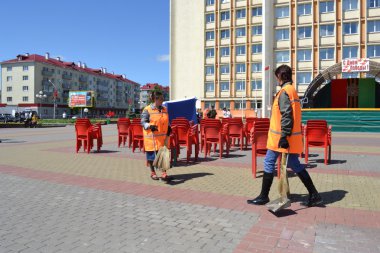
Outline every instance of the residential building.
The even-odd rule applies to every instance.
[[[171,0],[170,65],[170,85],[171,99],[195,96],[201,99],[203,108],[215,105],[217,109],[228,107],[235,109],[243,108],[250,109],[263,108],[263,116],[269,115],[270,106],[276,90],[273,72],[278,65],[285,64],[292,66],[294,84],[301,97],[312,80],[323,70],[347,58],[369,58],[374,61],[380,62],[380,0],[341,0],[337,1],[323,0],[316,1],[302,0],[211,0],[200,1]],[[342,78],[358,76],[359,74],[346,73],[337,77]],[[360,73],[361,78],[366,74]]]
[[[51,58],[48,52],[45,56],[35,54],[18,55],[16,59],[7,60],[1,63],[2,79],[2,92],[1,90],[2,103],[6,103],[8,108],[11,108],[16,111],[21,111],[27,108],[38,111],[39,114],[44,117],[53,117],[53,115],[61,115],[65,111],[70,114],[70,108],[68,108],[69,91],[93,91],[94,95],[94,107],[89,109],[90,115],[103,115],[111,110],[117,115],[125,115],[128,111],[132,111],[138,107],[140,87],[138,83],[128,80],[125,76],[107,72],[106,68],[94,69],[88,67],[82,62],[75,63],[62,61],[59,57],[55,58]]]
[[[142,86],[141,85],[140,94],[140,98],[139,102],[140,106],[140,110],[142,110],[149,102],[149,97],[150,93],[154,90],[156,86],[163,92],[164,100],[164,101],[168,101],[169,99],[169,87],[160,85],[157,83],[148,83]]]

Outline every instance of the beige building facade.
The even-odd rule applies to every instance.
[[[172,99],[195,96],[201,99],[203,109],[215,104],[217,109],[225,107],[233,109],[262,109],[263,116],[268,115],[273,96],[276,91],[273,72],[277,66],[285,63],[293,68],[293,81],[301,97],[311,81],[323,70],[347,58],[369,58],[380,63],[380,0],[340,0],[336,1],[284,0],[199,0],[195,1],[171,0],[171,34],[170,90]],[[358,73],[339,75],[339,78],[359,77]],[[360,78],[366,75],[361,73]]]
[[[63,61],[58,57],[52,59],[47,52],[45,56],[37,55],[18,55],[16,59],[12,59],[1,63],[2,79],[2,86],[1,95],[3,104],[6,104],[8,111],[22,111],[26,109],[36,110],[40,116],[47,118],[60,117],[64,111],[68,114],[77,112],[70,112],[68,105],[69,91],[92,91],[94,95],[95,107],[88,108],[91,115],[103,115],[111,110],[118,115],[124,115],[128,112],[138,108],[140,85],[137,83],[127,79],[124,75],[116,75],[112,73],[108,73],[105,68],[95,69],[90,68],[81,62],[76,63]]]

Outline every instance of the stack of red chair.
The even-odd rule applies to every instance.
[[[327,120],[307,120],[306,126],[304,127],[305,147],[305,162],[308,162],[309,151],[309,147],[320,147],[324,148],[324,163],[326,164],[331,161],[331,135],[332,127],[327,125]]]
[[[129,128],[131,123],[129,118],[119,118],[117,122],[118,136],[118,146],[119,148],[122,143],[124,147],[129,136],[130,139],[131,138],[129,135]]]
[[[91,123],[89,119],[77,119],[75,124],[76,136],[76,152],[78,153],[82,145],[86,152],[90,154],[90,150],[94,147],[93,140],[97,140],[97,151],[99,152],[101,147],[103,143],[102,136],[101,126],[99,123],[94,125],[92,124]]]
[[[199,150],[198,125],[192,125],[192,122],[184,118],[177,118],[172,120],[171,125],[173,132],[175,135],[176,145],[175,145],[177,149],[177,156],[179,153],[179,147],[184,146],[187,150],[186,161],[189,162],[191,154],[192,154],[192,148],[194,144],[195,150],[195,160],[198,160]]]
[[[245,130],[242,119],[240,118],[231,118],[227,121],[229,132],[229,142],[233,144],[231,145],[234,145],[236,140],[238,141],[238,145],[240,142],[240,149],[243,150],[244,141],[245,139],[245,148],[247,148],[247,142],[246,137]]]
[[[145,152],[144,148],[143,128],[141,124],[141,119],[132,119],[132,120],[129,127],[129,137],[128,146],[131,147],[132,145],[132,152],[134,152],[136,148],[139,148],[140,152],[142,150]]]
[[[223,126],[219,119],[202,119],[201,122],[201,145],[205,152],[205,157],[210,154],[211,148],[214,143],[214,153],[216,150],[216,145],[220,144],[219,145],[219,158],[221,158],[224,151],[224,144],[226,144],[226,153],[228,157],[230,147],[229,142],[229,138],[228,123]]]

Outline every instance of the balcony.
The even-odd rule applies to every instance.
[[[65,90],[70,90],[71,88],[71,84],[69,83],[64,82],[63,84],[62,82],[62,88]]]
[[[49,77],[53,76],[54,72],[53,70],[51,71],[50,71],[46,69],[42,70],[42,75],[44,76],[48,76]]]
[[[68,80],[72,80],[72,76],[66,73],[63,73],[62,76],[63,79]]]
[[[79,78],[79,82],[86,83],[88,80],[88,78],[86,77],[80,76]]]

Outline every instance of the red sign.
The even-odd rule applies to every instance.
[[[70,103],[70,107],[82,106],[86,104],[86,96],[84,95],[72,95],[71,98]]]

